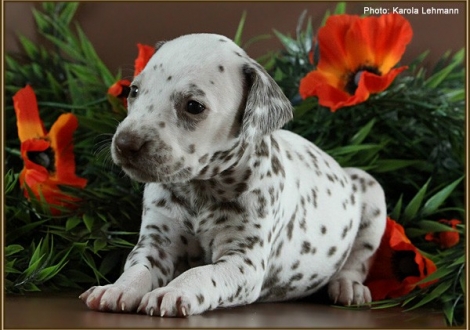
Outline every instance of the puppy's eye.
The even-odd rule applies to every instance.
[[[201,104],[195,101],[189,101],[186,106],[186,111],[189,113],[194,114],[198,114],[202,113],[205,109],[204,105]]]
[[[132,85],[131,84],[130,89],[128,96],[129,98],[133,98],[137,97],[138,92],[139,90],[138,86],[134,85]]]

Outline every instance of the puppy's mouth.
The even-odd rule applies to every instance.
[[[155,162],[144,162],[140,161],[134,162],[133,160],[125,159],[121,159],[115,163],[121,167],[126,174],[132,179],[139,182],[146,183],[158,182],[159,183],[173,183],[189,181],[192,177],[192,172],[190,168],[186,167],[179,163],[175,165],[155,165]]]

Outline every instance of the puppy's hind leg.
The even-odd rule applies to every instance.
[[[361,197],[360,201],[362,205],[360,225],[353,245],[350,254],[341,270],[331,279],[328,289],[330,297],[333,301],[345,305],[357,304],[357,305],[370,303],[372,299],[369,289],[363,283],[367,276],[370,264],[373,256],[380,244],[383,233],[385,229],[386,219],[386,206],[384,193],[382,187],[372,176],[361,170],[353,168],[348,168],[344,170],[351,176],[354,191]]]

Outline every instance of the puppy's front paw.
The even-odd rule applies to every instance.
[[[95,286],[86,291],[79,297],[90,309],[102,311],[123,312],[127,312],[134,311],[139,303],[144,293],[132,288],[125,287],[113,284],[102,286]]]
[[[128,268],[115,283],[103,286],[95,286],[84,292],[79,298],[86,303],[89,308],[93,310],[120,312],[127,312],[134,311],[145,294],[151,290],[152,285],[150,272],[144,265],[136,265],[135,266]]]
[[[350,305],[358,305],[369,304],[372,300],[370,291],[368,287],[359,282],[344,278],[340,278],[334,280],[330,282],[328,290],[330,298],[334,303],[338,303],[349,306]]]
[[[197,295],[188,291],[170,287],[167,287],[155,289],[144,296],[138,309],[138,311],[145,311],[148,315],[153,316],[157,315],[163,317],[185,317],[189,315],[198,314],[204,312],[207,308],[203,308],[204,302],[204,295]]]

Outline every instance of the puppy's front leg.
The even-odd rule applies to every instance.
[[[145,295],[139,309],[150,315],[171,316],[184,316],[201,313],[222,306],[232,306],[253,303],[259,296],[265,271],[265,254],[260,245],[249,250],[247,249],[243,252],[234,248],[227,248],[219,245],[218,249],[226,251],[221,257],[216,257],[213,264],[193,268],[188,270],[172,281],[166,287],[157,289]],[[234,237],[225,235],[223,237]]]
[[[115,283],[103,286],[95,286],[83,293],[80,297],[90,309],[96,310],[117,312],[124,311],[135,311],[143,296],[155,288],[166,285],[174,276],[175,263],[178,256],[178,241],[175,237],[179,237],[177,228],[170,228],[171,220],[150,206],[151,200],[144,198],[144,209],[139,241],[127,258],[123,273]]]

